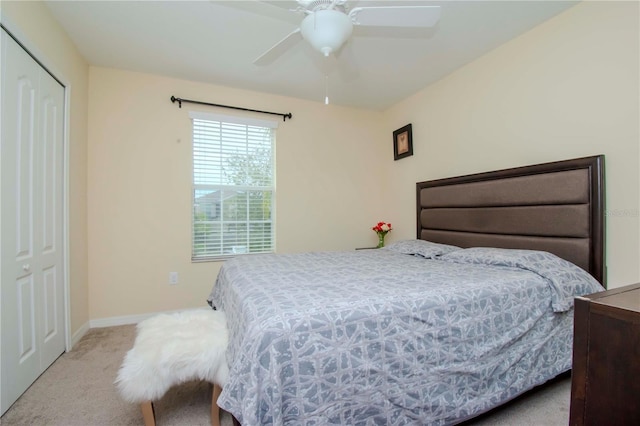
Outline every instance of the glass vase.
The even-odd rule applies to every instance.
[[[381,248],[384,247],[384,241],[385,235],[381,233],[378,233],[378,243],[377,248]]]

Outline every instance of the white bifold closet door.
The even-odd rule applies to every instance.
[[[1,283],[0,287],[1,331],[1,394],[0,409],[3,414],[50,364],[64,352],[65,348],[63,189],[64,88],[2,29],[1,86],[2,109],[1,124],[1,181],[0,226],[1,246],[0,257]]]

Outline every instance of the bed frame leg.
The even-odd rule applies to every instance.
[[[140,404],[144,421],[145,426],[155,426],[155,416],[153,404],[151,401],[147,401]]]

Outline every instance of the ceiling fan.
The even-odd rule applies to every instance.
[[[297,0],[298,7],[292,11],[305,15],[299,27],[273,46],[254,61],[254,65],[268,65],[301,40],[306,40],[312,47],[326,56],[336,53],[350,37],[354,26],[389,27],[433,27],[440,18],[440,6],[415,5],[409,6],[367,6],[350,8],[345,0]]]

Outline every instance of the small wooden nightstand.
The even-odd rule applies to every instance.
[[[586,296],[575,298],[573,356],[570,425],[640,425],[640,283]]]

